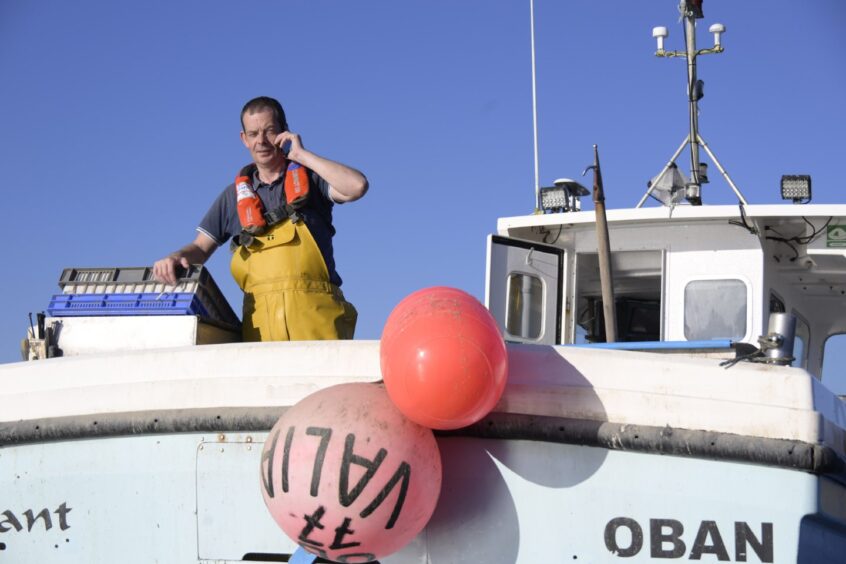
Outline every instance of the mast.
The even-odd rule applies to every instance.
[[[698,134],[698,101],[702,96],[702,83],[697,80],[696,65],[696,54],[695,20],[696,16],[694,12],[688,10],[684,17],[688,79],[689,117],[689,142],[691,161],[691,178],[686,190],[685,198],[695,205],[701,205],[701,188]],[[701,6],[700,2],[698,17],[702,18]]]
[[[535,46],[534,26],[534,0],[530,0],[530,24],[531,46],[532,78],[532,100],[533,122],[534,174],[535,201],[534,208],[537,214],[541,208],[540,201],[539,166],[538,153],[538,137],[537,114],[536,74]]]
[[[725,26],[718,23],[711,25],[709,30],[714,36],[714,47],[706,49],[696,49],[696,20],[703,18],[702,6],[703,0],[680,0],[679,10],[683,20],[685,39],[685,51],[665,51],[663,42],[668,36],[667,28],[662,26],[653,28],[653,36],[657,41],[656,57],[678,57],[685,58],[687,62],[687,69],[689,120],[689,133],[679,148],[654,180],[636,207],[642,207],[647,198],[655,192],[664,192],[659,198],[665,205],[673,206],[683,197],[692,205],[702,205],[701,190],[702,185],[708,182],[706,171],[707,165],[700,160],[700,145],[708,155],[738,198],[741,205],[747,204],[746,200],[700,134],[698,118],[698,102],[704,95],[704,82],[697,77],[697,59],[699,55],[720,53],[724,51],[720,41]],[[690,178],[682,185],[674,181],[668,182],[666,176],[683,150],[685,145],[689,145],[690,159]],[[657,187],[660,182],[663,186]]]

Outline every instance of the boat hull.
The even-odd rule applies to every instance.
[[[444,471],[441,498],[427,527],[403,550],[382,560],[391,563],[489,562],[496,563],[655,561],[678,558],[711,561],[834,563],[846,552],[846,407],[803,370],[756,365],[722,369],[716,359],[585,348],[509,345],[509,377],[501,401],[490,415],[471,427],[437,435]],[[380,377],[378,342],[308,342],[212,345],[49,360],[0,366],[0,563],[201,563],[243,561],[285,562],[299,547],[279,530],[262,501],[260,469],[262,447],[274,422],[285,410],[316,390],[348,381],[375,386]],[[351,551],[347,562],[364,560]]]
[[[807,472],[752,464],[625,451],[553,442],[442,435],[439,439],[444,471],[443,488],[435,514],[425,530],[405,550],[381,561],[390,563],[423,562],[636,562],[677,558],[740,562],[837,562],[846,549],[846,489],[836,481]],[[4,492],[0,516],[0,558],[19,563],[41,563],[283,561],[298,548],[275,525],[261,498],[259,466],[265,432],[223,432],[215,433],[168,433],[23,444],[0,450],[0,491]]]

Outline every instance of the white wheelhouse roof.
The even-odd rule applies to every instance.
[[[653,222],[662,220],[673,221],[698,221],[740,218],[740,207],[736,205],[702,206],[679,205],[673,208],[662,207],[614,209],[607,210],[607,219],[609,224],[617,224],[635,222]],[[750,219],[767,219],[813,217],[839,217],[846,218],[846,204],[811,204],[805,205],[771,204],[769,205],[752,205],[744,206],[745,216]],[[497,223],[497,229],[500,234],[507,235],[509,229],[530,227],[595,224],[595,211],[589,210],[576,212],[528,215],[500,218]]]

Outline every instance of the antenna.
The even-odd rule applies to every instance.
[[[725,50],[721,44],[721,34],[725,32],[725,26],[718,23],[710,26],[709,31],[714,35],[714,47],[707,49],[696,50],[696,29],[695,20],[703,18],[702,7],[702,0],[681,0],[679,7],[684,23],[686,51],[665,51],[664,40],[669,36],[667,28],[662,26],[653,28],[652,33],[657,42],[656,57],[679,57],[687,59],[687,67],[689,115],[689,134],[659,174],[648,183],[648,190],[636,207],[640,208],[651,194],[665,204],[673,206],[683,197],[693,205],[701,205],[701,186],[708,182],[706,164],[700,161],[699,151],[700,147],[707,153],[736,195],[742,205],[747,205],[746,200],[699,133],[698,113],[698,102],[704,95],[704,82],[697,78],[696,60],[699,55],[721,53]],[[675,161],[687,144],[690,148],[691,168],[691,175],[688,180],[680,171],[674,171],[670,180],[664,176],[671,168],[675,168]]]
[[[540,194],[538,154],[538,138],[537,115],[536,74],[535,48],[534,27],[534,0],[530,0],[531,55],[532,67],[532,99],[533,121],[534,159],[534,174],[535,202],[534,207],[535,213],[539,213],[540,207]]]

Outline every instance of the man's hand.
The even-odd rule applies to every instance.
[[[300,159],[303,157],[304,148],[299,134],[288,131],[285,131],[276,136],[273,142],[274,145],[283,151],[287,159],[291,160],[299,164],[303,164]],[[284,149],[287,142],[288,148],[287,154],[285,154]]]
[[[210,237],[200,232],[192,243],[190,243],[181,249],[156,262],[153,268],[153,272],[155,279],[166,284],[174,285],[177,281],[176,271],[180,267],[187,269],[192,264],[204,264],[216,249],[218,245]]]
[[[188,259],[179,252],[178,252],[157,261],[154,265],[153,272],[155,279],[166,284],[175,285],[177,280],[177,267],[188,269],[190,265]]]

